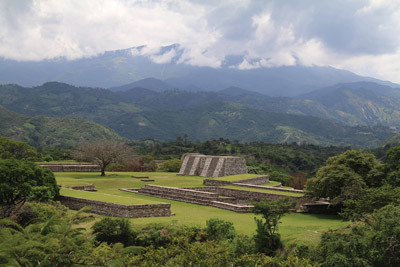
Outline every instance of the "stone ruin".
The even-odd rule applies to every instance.
[[[233,175],[244,174],[248,173],[247,171],[246,162],[244,158],[231,156],[212,156],[194,153],[187,153],[182,156],[183,162],[180,170],[179,175],[187,175],[194,176],[211,177],[213,178]]]

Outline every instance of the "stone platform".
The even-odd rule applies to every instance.
[[[194,153],[183,154],[182,158],[183,162],[180,170],[179,175],[186,175],[208,177],[220,177],[247,173],[246,163],[245,159],[240,157],[226,156],[211,156]]]

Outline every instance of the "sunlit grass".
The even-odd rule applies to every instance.
[[[139,188],[149,184],[155,184],[164,186],[183,187],[197,187],[203,185],[203,177],[189,176],[178,176],[174,173],[154,173],[110,172],[106,174],[118,174],[118,176],[111,176],[101,177],[100,173],[84,172],[62,172],[60,173],[55,173],[58,184],[65,186],[86,185],[94,184],[99,192],[88,192],[62,188],[60,194],[115,203],[128,204],[170,203],[172,212],[176,216],[166,217],[145,218],[131,219],[132,224],[140,226],[150,223],[160,223],[205,226],[208,219],[216,217],[233,222],[238,233],[242,234],[251,235],[255,234],[256,226],[253,213],[242,214],[207,206],[198,205],[126,192],[118,190],[120,188]],[[336,216],[300,214],[291,213],[283,217],[279,230],[284,242],[303,242],[308,244],[317,242],[322,232],[349,224],[341,220]],[[130,176],[147,176],[155,182],[145,182]],[[252,177],[241,177],[238,180]],[[244,189],[242,186],[238,189]],[[274,193],[278,192],[270,190]]]

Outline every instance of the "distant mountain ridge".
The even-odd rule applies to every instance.
[[[106,125],[122,136],[131,139],[146,139],[150,138],[165,139],[173,139],[178,135],[189,134],[190,138],[202,140],[221,137],[243,141],[288,142],[303,142],[326,145],[375,146],[394,135],[393,131],[386,127],[351,127],[319,117],[335,117],[325,106],[313,100],[294,98],[279,98],[269,97],[241,89],[228,89],[225,93],[205,92],[192,92],[177,90],[158,92],[144,88],[136,87],[126,91],[114,92],[99,88],[93,88],[75,87],[67,84],[51,82],[41,86],[29,88],[13,85],[0,86],[0,104],[11,110],[31,116],[36,115],[82,118]]]
[[[116,141],[125,141],[125,139],[120,136],[114,131],[102,125],[79,118],[51,117],[38,116],[32,117],[16,113],[8,110],[1,106],[0,107],[0,135],[3,135],[14,140],[23,141],[35,146],[55,146],[72,147],[83,141],[107,140]]]
[[[351,72],[330,67],[320,67],[288,66],[269,68],[260,68],[244,70],[237,70],[237,66],[245,56],[235,56],[235,60],[231,60],[229,56],[225,59],[220,68],[202,67],[192,66],[178,62],[185,49],[175,43],[174,45],[163,47],[156,53],[151,55],[144,53],[145,46],[106,52],[93,57],[74,60],[58,59],[30,62],[16,61],[0,58],[0,84],[21,84],[25,86],[35,86],[54,80],[79,86],[121,89],[125,85],[130,83],[132,87],[142,87],[160,91],[160,84],[132,84],[142,80],[155,78],[167,84],[170,88],[161,85],[162,90],[178,89],[192,91],[210,91],[215,92],[232,86],[272,96],[294,96],[304,94],[320,88],[329,86],[339,83],[345,83],[363,81],[369,81],[392,86],[392,83],[368,77],[362,77]],[[168,62],[159,59],[172,51],[175,56]]]

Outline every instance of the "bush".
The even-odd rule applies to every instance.
[[[129,220],[120,218],[114,219],[109,217],[105,217],[100,221],[95,223],[92,228],[94,234],[97,241],[102,242],[107,242],[108,244],[115,243],[121,243],[126,246],[130,246],[134,244],[136,236],[136,233],[132,229]]]
[[[206,221],[206,232],[209,239],[212,240],[219,241],[227,239],[232,239],[235,237],[236,233],[232,222],[226,221],[216,218],[212,218]]]
[[[179,172],[180,168],[182,164],[182,160],[178,159],[170,159],[172,160],[168,160],[163,163],[158,167],[157,171],[166,172]]]
[[[270,180],[275,181],[281,182],[283,184],[281,185],[287,186],[292,178],[291,176],[283,172],[276,171],[272,171],[274,172],[269,173],[269,176]]]
[[[53,161],[53,159],[50,155],[46,155],[43,159],[44,161],[49,162]]]

